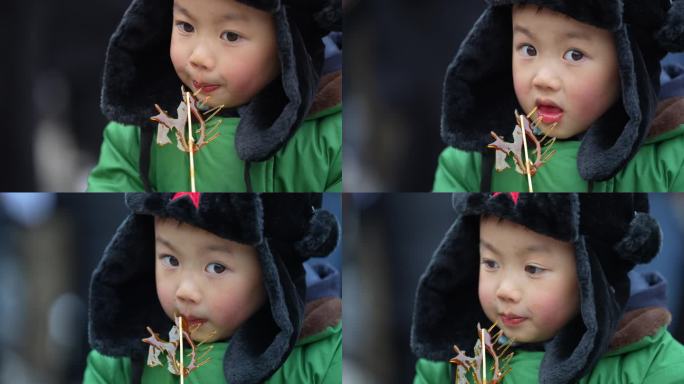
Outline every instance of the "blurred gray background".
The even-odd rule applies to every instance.
[[[130,0],[75,0],[61,1],[39,0],[4,0],[0,15],[0,44],[3,48],[3,58],[0,62],[0,88],[4,91],[0,99],[0,114],[3,118],[3,149],[0,153],[0,161],[6,168],[0,181],[0,191],[81,191],[85,189],[87,174],[96,163],[106,121],[99,109],[101,79],[107,43]]]
[[[401,191],[426,191],[431,190],[438,154],[444,147],[439,134],[443,78],[449,63],[474,22],[486,6],[483,0],[428,0],[424,1],[400,0],[365,0],[351,3],[345,16],[345,43],[347,48],[344,57],[344,190],[352,192]]]

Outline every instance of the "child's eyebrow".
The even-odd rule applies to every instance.
[[[533,33],[524,27],[523,27],[519,25],[515,25],[513,26],[513,30],[514,34],[516,32],[521,33],[527,36],[532,39],[535,37]]]
[[[222,15],[221,19],[224,21],[240,21],[244,22],[249,20],[248,16],[246,14],[237,12],[232,12]]]
[[[204,250],[208,252],[216,252],[223,253],[229,255],[233,255],[233,252],[231,252],[230,248],[224,245],[209,245],[204,247]]]
[[[159,236],[156,236],[155,239],[156,242],[160,243],[165,246],[171,249],[172,251],[177,252],[176,248],[167,240]]]
[[[240,21],[244,22],[249,20],[249,18],[246,14],[238,12],[232,12],[224,14],[219,18],[223,21]],[[174,10],[184,15],[190,19],[194,19],[190,12],[178,4],[174,4]]]
[[[534,244],[528,246],[520,251],[518,254],[521,256],[527,255],[533,253],[542,253],[549,254],[550,252],[549,248],[547,246],[539,244]]]
[[[177,4],[174,4],[173,9],[174,7],[174,11],[176,11],[182,14],[191,19],[194,19],[188,10]]]
[[[575,30],[571,30],[564,33],[564,36],[569,39],[577,39],[582,40],[591,41],[591,35],[583,31]],[[513,32],[517,32],[525,35],[531,39],[535,39],[535,35],[531,31],[524,27],[519,25],[513,25]]]
[[[540,244],[532,244],[518,251],[516,255],[519,256],[524,256],[533,253],[551,253],[548,247],[544,245]],[[486,248],[497,256],[501,256],[501,252],[494,246],[483,239],[480,239],[480,243]]]
[[[480,239],[480,244],[486,248],[493,253],[500,256],[501,254],[498,249],[494,247],[494,246],[483,239]]]
[[[578,39],[582,40],[591,41],[591,35],[587,33],[582,31],[575,30],[573,31],[568,31],[565,35],[567,38],[572,39]]]

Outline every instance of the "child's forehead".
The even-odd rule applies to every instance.
[[[538,16],[551,15],[568,18],[574,20],[571,16],[554,10],[550,8],[541,5],[527,4],[514,4],[512,7],[512,14],[523,12],[533,13]]]
[[[554,24],[582,31],[582,33],[598,33],[601,31],[608,31],[590,24],[580,21],[568,15],[543,6],[526,4],[513,5],[511,16],[515,27],[515,22],[540,22],[541,25],[545,25],[541,22],[553,22]]]
[[[529,6],[518,11],[513,10],[512,19],[513,40],[524,39],[529,39],[538,44],[551,44],[559,47],[578,44],[582,49],[593,50],[604,53],[608,52],[615,53],[615,36],[612,31],[582,22],[567,15],[545,8],[539,14],[535,7]]]
[[[154,216],[155,230],[158,236],[162,232],[169,236],[180,235],[189,236],[193,238],[211,238],[222,239],[214,234],[194,225],[181,221],[171,217]]]
[[[571,250],[574,254],[574,248],[570,242],[557,239],[535,231],[528,227],[510,220],[500,217],[486,214],[481,216],[480,223],[480,245],[502,253],[506,247],[516,247],[516,252],[531,253],[545,253],[543,252],[554,253],[558,249]]]
[[[176,227],[187,226],[194,228],[194,226],[192,226],[176,219],[171,217],[159,216],[154,215],[154,218],[155,226],[160,225],[175,225]]]
[[[194,14],[207,13],[219,18],[223,18],[229,20],[248,21],[252,19],[257,15],[261,16],[266,15],[270,15],[270,12],[250,4],[234,0],[173,0],[173,8],[174,12],[182,13],[188,16],[194,16]]]

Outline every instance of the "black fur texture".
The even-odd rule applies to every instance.
[[[658,224],[648,215],[648,203],[646,195],[616,194],[518,194],[516,204],[511,193],[490,194],[455,194],[453,204],[457,215],[420,280],[416,296],[410,345],[418,357],[447,362],[453,355],[452,345],[468,350],[475,346],[475,324],[491,325],[483,311],[478,299],[479,249],[479,225],[481,215],[490,215],[513,221],[539,233],[573,244],[580,292],[580,314],[545,344],[545,354],[541,364],[539,381],[545,384],[557,384],[575,382],[592,368],[607,348],[628,297],[630,287],[627,273],[638,263],[649,262],[659,250],[661,236]]]
[[[610,179],[637,153],[647,135],[649,125],[655,113],[659,88],[660,60],[667,51],[684,50],[684,7],[679,0],[670,8],[669,0],[583,0],[532,0],[526,1],[504,0],[488,0],[488,7],[473,26],[447,70],[444,85],[442,112],[441,135],[446,144],[463,150],[483,152],[492,151],[485,146],[491,141],[490,130],[510,137],[513,125],[512,111],[523,111],[515,96],[511,74],[511,5],[516,4],[534,4],[560,12],[578,20],[613,32],[617,49],[622,92],[620,100],[600,118],[592,124],[581,138],[582,142],[578,154],[577,166],[581,177],[591,182]]]
[[[339,237],[337,220],[329,213],[321,208],[321,196],[317,194],[198,194],[200,206],[196,207],[190,196],[170,193],[126,194],[126,202],[132,212],[117,230],[91,280],[89,319],[89,339],[92,347],[104,355],[115,356],[126,356],[139,360],[146,358],[147,346],[140,340],[147,336],[146,325],[161,333],[170,328],[172,323],[162,310],[156,294],[154,267],[154,216],[167,217],[208,231],[218,236],[256,247],[261,266],[268,303],[237,330],[224,357],[224,373],[227,381],[236,384],[259,383],[271,376],[286,360],[299,336],[303,320],[306,289],[305,274],[302,263],[309,256],[324,256],[333,250]]]

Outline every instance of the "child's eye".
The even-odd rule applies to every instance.
[[[169,255],[162,255],[160,258],[163,264],[164,264],[171,267],[175,267],[179,266],[179,262],[177,258],[175,256]]]
[[[216,263],[211,263],[207,265],[206,270],[207,272],[215,274],[219,274],[223,273],[226,269],[226,267],[220,264]]]
[[[482,258],[481,263],[486,269],[491,270],[498,268],[498,264],[496,261],[489,259],[483,259]]]
[[[191,24],[181,21],[177,22],[176,21],[176,26],[179,30],[180,31],[184,33],[190,33],[194,32],[194,28]]]
[[[537,51],[536,48],[531,45],[527,44],[522,44],[518,49],[519,52],[524,56],[530,57],[535,56],[537,55]]]
[[[569,61],[572,62],[578,62],[582,60],[585,56],[581,51],[574,49],[570,49],[563,55],[564,59]]]
[[[226,31],[221,34],[221,38],[225,40],[230,42],[234,42],[238,41],[241,37],[240,35],[234,32],[232,32]]]
[[[525,266],[525,272],[532,275],[537,275],[543,272],[544,270],[543,268],[536,266],[532,265],[529,265]]]

